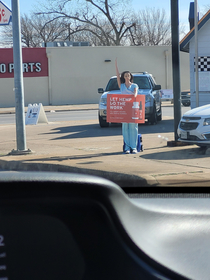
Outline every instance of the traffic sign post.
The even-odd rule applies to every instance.
[[[12,12],[1,0],[0,2],[0,25],[9,25],[12,20]]]
[[[26,146],[25,125],[24,104],[24,93],[23,82],[22,59],[22,51],[20,35],[21,33],[20,23],[19,0],[12,0],[12,14],[13,36],[13,46],[14,68],[14,79],[15,97],[16,119],[16,130],[17,150],[13,150],[9,153],[12,155],[19,155],[24,154],[31,153],[31,150],[27,149]],[[6,14],[8,16],[7,9],[3,8],[5,9],[1,9],[1,20],[6,23]]]

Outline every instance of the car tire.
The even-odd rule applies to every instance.
[[[190,106],[190,102],[182,102],[183,106],[187,106],[185,107]]]
[[[207,150],[209,147],[210,146],[202,145],[198,145],[200,149],[199,148],[199,153],[203,155],[205,155]]]
[[[156,108],[156,104],[154,104],[153,107],[153,111],[151,115],[151,117],[150,115],[148,122],[149,120],[149,123],[154,125],[157,124],[157,115]]]
[[[196,144],[200,149],[206,149],[210,148],[210,146],[206,145]]]
[[[101,128],[108,127],[109,125],[108,121],[107,123],[106,120],[104,120],[99,114],[99,123]]]

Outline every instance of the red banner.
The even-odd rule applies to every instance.
[[[46,53],[46,48],[22,48],[23,66],[23,77],[43,77],[48,76],[48,59]],[[0,78],[13,78],[14,76],[13,50],[12,48],[1,48],[0,51]]]
[[[145,95],[137,95],[136,99],[133,95],[117,94],[107,94],[107,122],[116,123],[144,123],[145,121]]]

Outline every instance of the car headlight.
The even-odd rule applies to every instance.
[[[107,104],[107,98],[101,98],[100,100],[100,104],[104,106],[108,105]]]
[[[210,118],[205,118],[203,124],[203,126],[207,126],[210,125]]]

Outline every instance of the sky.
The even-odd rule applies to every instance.
[[[150,8],[156,7],[154,8],[164,9],[170,17],[171,11],[171,0],[146,0],[148,1],[142,0],[132,0],[133,5],[137,10],[144,9],[147,7]],[[179,9],[179,14],[180,26],[181,24],[185,26],[186,26],[186,32],[190,31],[189,30],[189,25],[188,21],[189,11],[190,2],[194,2],[194,0],[180,0],[178,1]],[[210,6],[210,0],[197,0],[198,6],[198,12],[200,12],[200,14],[204,13],[205,7],[206,5]]]
[[[134,9],[137,11],[140,10],[147,8],[151,8],[156,7],[154,8],[164,9],[170,17],[170,6],[171,0],[146,0],[148,1],[142,0],[130,0]],[[189,8],[190,2],[195,2],[192,0],[180,0],[178,1],[179,9],[179,14],[180,26],[181,24],[185,26],[185,31],[188,32],[189,30],[188,16],[189,12]],[[38,6],[38,3],[41,2],[40,0],[19,0],[20,9],[20,13],[23,14],[30,14],[30,12],[33,12],[35,6]],[[198,11],[200,11],[200,13],[204,12],[204,9],[206,5],[210,5],[210,1],[208,0],[197,0],[198,6]],[[11,9],[11,0],[2,0],[3,3]],[[41,0],[44,2],[45,2],[45,0]]]

